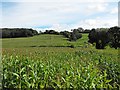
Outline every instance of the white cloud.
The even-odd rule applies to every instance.
[[[45,29],[41,28],[33,28],[36,29],[38,31],[53,30],[59,31],[57,32],[68,30],[66,31],[71,31],[71,25],[63,24],[54,24],[49,28],[43,28]]]
[[[110,13],[113,14],[117,14],[118,12],[118,8],[116,7],[112,9]]]
[[[106,0],[98,0],[98,1],[94,3],[89,2],[83,3],[84,2],[79,2],[81,0],[74,0],[74,1],[78,1],[79,3],[74,2],[72,0],[68,2],[61,0],[62,1],[61,3],[55,2],[32,2],[16,3],[18,4],[14,7],[8,9],[4,9],[2,19],[3,17],[2,25],[3,23],[3,27],[19,27],[34,28],[38,30],[53,29],[60,31],[61,30],[69,30],[69,31],[73,28],[83,27],[84,28],[91,28],[104,27],[108,27],[113,26],[117,24],[117,18],[116,18],[110,14],[114,13],[116,13],[116,9],[110,9],[109,11],[109,6],[107,2],[104,1]],[[109,15],[109,16],[105,14],[104,16],[93,16],[95,15],[93,14],[109,12],[111,11],[112,13],[107,13],[111,15]],[[40,27],[38,26],[52,26],[49,28],[37,28],[35,27]],[[91,1],[96,1],[94,0],[93,0]],[[108,18],[105,17],[110,17]]]
[[[72,18],[74,17],[73,14],[79,15],[79,13],[82,13],[82,9],[81,9],[82,7],[78,5],[75,4],[77,3],[69,3],[71,4],[63,3],[19,3],[19,4],[11,9],[4,11],[3,12],[3,26],[26,26],[26,27],[42,25],[49,25],[53,24],[69,22],[69,21],[74,19],[78,17]],[[7,13],[9,15],[6,15],[6,11]]]
[[[38,30],[38,31],[42,30],[42,31],[54,29],[52,30],[62,31],[60,30],[65,31],[63,30],[71,31],[71,29],[76,29],[74,28],[78,29],[76,28],[81,27],[85,29],[100,28],[108,28],[113,26],[117,26],[118,25],[117,21],[118,22],[117,18],[114,18],[114,20],[110,18],[105,18],[107,19],[98,17],[97,18],[91,19],[86,19],[77,23],[69,25],[65,24],[55,24],[49,28],[43,28],[45,29],[39,28],[34,28]]]
[[[80,22],[76,24],[76,27],[82,27],[86,29],[99,28],[103,28],[101,27],[108,28],[112,26],[117,26],[118,25],[118,21],[117,18],[114,18],[114,21],[111,17],[107,18],[103,18],[97,17],[98,18],[91,19],[87,19]]]
[[[107,8],[108,4],[105,2],[97,2],[93,3],[89,3],[89,5],[87,7],[87,12],[90,14],[91,13],[104,12],[108,9]]]

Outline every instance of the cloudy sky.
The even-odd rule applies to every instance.
[[[31,28],[39,30],[54,29],[59,31],[64,30],[69,30],[69,31],[74,28],[82,27],[85,29],[98,28],[102,27],[106,27],[117,26],[118,24],[118,1],[120,0],[3,0],[0,4],[0,18],[1,16],[0,22],[2,22],[0,25],[0,27],[16,28],[18,27],[27,28]]]

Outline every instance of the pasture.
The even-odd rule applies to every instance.
[[[83,88],[81,89],[90,88],[109,88],[113,89],[116,88],[120,88],[120,65],[118,49],[111,48],[107,46],[106,49],[102,50],[98,50],[92,45],[87,43],[88,39],[88,34],[83,34],[82,38],[77,40],[76,42],[71,42],[69,41],[61,35],[54,35],[45,34],[26,38],[10,38],[2,39],[2,55],[3,75],[3,79],[2,81],[3,87],[8,88],[38,88],[36,89],[43,88]]]

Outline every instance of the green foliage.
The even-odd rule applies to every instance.
[[[110,46],[115,48],[116,49],[120,47],[120,27],[114,26],[116,27],[112,27],[108,29],[109,28],[104,28],[92,29],[89,34],[88,36],[89,38],[88,42],[93,43],[91,44],[96,43],[96,49],[104,49],[106,45],[108,45],[109,43]]]
[[[47,31],[43,32],[43,34],[50,34],[59,35],[60,33],[54,30],[45,30]],[[42,33],[41,32],[41,34],[42,34]]]
[[[71,32],[71,34],[69,38],[69,41],[76,41],[78,39],[82,38],[82,34],[78,32],[80,31],[77,30],[73,30],[73,32]]]
[[[3,36],[0,36],[0,38],[11,38],[24,37],[28,37],[36,35],[38,35],[38,32],[36,30],[24,28],[4,28],[0,29],[0,34]]]
[[[105,30],[101,29],[103,30],[99,29],[94,30],[96,29],[92,29],[89,34],[88,37],[89,37],[89,41],[87,42],[94,44],[92,43],[96,43],[96,49],[104,49],[106,45],[107,45],[109,41],[109,37],[107,33],[107,30]]]
[[[43,34],[44,35],[39,35],[27,38],[16,38],[6,39],[2,39],[2,43],[3,41],[2,46],[4,48],[21,48],[36,47],[68,47],[72,44],[74,44],[74,45],[79,47],[79,46],[83,45],[86,40],[87,43],[87,35],[89,34],[85,34],[81,35],[83,36],[79,41],[79,39],[75,42],[71,42],[66,39],[68,38],[65,38],[61,35],[57,35]]]
[[[109,36],[110,40],[110,46],[116,48],[114,49],[120,48],[120,27],[114,26],[116,27],[111,27],[108,31]]]
[[[60,34],[67,38],[70,38],[71,33],[67,31],[61,31]]]
[[[82,38],[82,35],[79,29],[73,29],[72,32],[64,31],[60,32],[60,34],[67,38],[68,38],[69,41],[76,41],[78,39]]]
[[[19,88],[23,89],[27,88],[29,89],[34,88],[32,89],[49,88],[68,88],[87,89],[98,88],[115,89],[119,89],[120,87],[120,61],[117,59],[120,58],[120,57],[117,50],[107,47],[107,49],[103,50],[98,50],[93,47],[87,43],[87,34],[83,34],[83,37],[75,42],[70,42],[61,36],[55,35],[41,35],[28,38],[5,39],[3,39],[2,59],[3,71],[3,79],[2,83],[5,88]],[[29,47],[31,46],[36,46],[34,47]],[[73,47],[75,48],[69,48],[71,47],[69,46]],[[61,46],[63,47],[58,47]]]
[[[94,54],[95,53],[94,51],[86,52],[81,50],[81,51],[76,52],[72,53],[57,53],[52,56],[52,53],[50,52],[46,53],[46,55],[40,57],[42,58],[33,59],[29,57],[17,56],[6,56],[4,55],[2,59],[3,65],[3,73],[4,77],[3,82],[4,87],[9,88],[85,88],[118,88],[119,86],[120,73],[119,72],[120,67],[118,63],[112,60],[112,57],[107,57],[102,54],[98,53]],[[34,56],[39,56],[36,54],[34,54]],[[44,56],[48,55],[47,56],[47,57]],[[112,65],[112,69],[111,67]]]

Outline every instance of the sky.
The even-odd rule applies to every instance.
[[[32,28],[37,30],[38,31],[42,31],[50,29],[53,29],[57,31],[62,31],[67,30],[69,31],[76,28],[81,27],[85,29],[99,28],[103,27],[105,28],[114,26],[118,26],[118,1],[120,0],[4,0],[0,2],[0,18],[1,16],[0,23],[0,27],[9,28]]]

